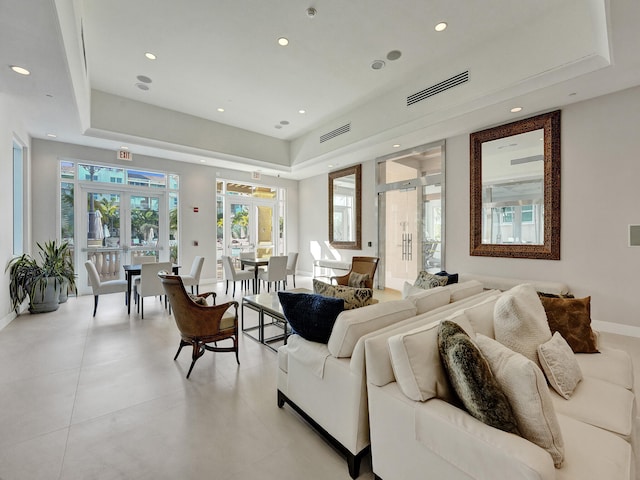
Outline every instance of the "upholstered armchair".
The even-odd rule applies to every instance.
[[[238,302],[233,301],[218,305],[209,305],[197,303],[198,299],[207,296],[206,292],[192,297],[186,291],[180,276],[175,275],[159,274],[160,280],[171,305],[176,324],[181,336],[179,347],[174,359],[176,360],[184,346],[192,345],[192,361],[186,377],[188,379],[197,360],[204,354],[205,350],[216,352],[235,352],[237,362],[239,365],[238,346]],[[234,345],[227,347],[218,347],[217,342],[228,339],[232,341]],[[235,311],[228,311],[232,306]]]
[[[351,269],[347,274],[340,276],[335,276],[331,277],[331,282],[335,281],[338,285],[362,287],[369,288],[373,288],[373,281],[379,260],[380,259],[377,257],[354,256],[352,260]],[[369,277],[364,279],[363,284],[359,285],[354,284],[352,278],[352,284],[349,282],[352,272],[361,275],[366,275]]]

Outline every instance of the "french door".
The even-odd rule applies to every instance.
[[[159,261],[169,261],[168,238],[168,224],[167,205],[164,193],[158,192],[127,190],[115,190],[111,188],[102,188],[95,185],[81,186],[80,213],[77,217],[77,232],[87,232],[79,237],[81,256],[81,264],[88,259],[94,263],[103,281],[124,278],[122,265],[141,262],[140,256],[151,257]],[[79,293],[90,293],[85,268],[78,268],[77,272],[79,277]]]
[[[247,251],[254,251],[258,257],[268,257],[275,253],[274,248],[276,244],[276,235],[278,230],[273,227],[277,224],[276,202],[262,202],[256,199],[241,198],[232,198],[227,200],[227,210],[224,221],[226,244],[225,253],[235,259],[239,257],[240,252]]]
[[[378,218],[379,255],[381,259],[379,267],[378,288],[388,288],[401,291],[405,281],[413,284],[420,270],[435,272],[443,269],[444,220],[443,216],[444,154],[444,141],[420,147],[379,159],[377,165]]]

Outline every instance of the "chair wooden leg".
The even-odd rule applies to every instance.
[[[201,347],[198,343],[194,343],[193,345],[192,362],[186,377],[188,379],[194,366],[196,362],[204,353],[205,349]]]
[[[177,360],[178,357],[181,351],[184,346],[189,345],[189,343],[184,341],[185,340],[181,340],[180,343],[178,350],[174,357],[174,361]]]
[[[99,295],[95,295],[94,298],[94,306],[93,317],[95,317],[98,305],[98,301]]]

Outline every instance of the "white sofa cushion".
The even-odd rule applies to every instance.
[[[501,290],[506,291],[518,285],[527,283],[532,284],[537,291],[552,294],[561,295],[565,295],[569,293],[569,288],[565,283],[544,281],[527,280],[477,274],[465,273],[459,273],[459,282],[473,280],[477,280],[483,283],[486,288]]]
[[[450,302],[456,302],[468,297],[481,293],[485,289],[482,283],[476,280],[471,280],[450,285],[446,287],[450,291],[451,297]]]
[[[538,357],[544,373],[549,383],[555,391],[566,399],[569,399],[574,390],[583,377],[579,365],[571,348],[559,332],[555,332],[549,341],[538,346]]]
[[[437,341],[439,321],[437,321],[400,334],[390,337],[388,341],[391,362],[395,378],[402,392],[410,399],[416,401],[425,401],[435,397],[450,401],[454,399],[453,393],[446,374],[441,362]],[[460,325],[470,336],[474,335],[473,329],[463,316],[453,320]]]
[[[421,289],[421,291],[407,296],[406,299],[412,302],[416,307],[418,315],[427,312],[444,305],[449,304],[451,295],[449,290],[444,287],[437,287],[425,290]]]
[[[346,310],[339,314],[337,318],[327,345],[329,352],[335,357],[350,357],[357,341],[362,335],[374,331],[410,317],[415,316],[417,307],[409,300],[395,300],[376,304],[351,310]]]
[[[584,377],[582,381],[578,384],[571,398],[567,400],[551,390],[551,397],[556,411],[580,421],[611,432],[630,442],[633,440],[634,426],[634,421],[636,414],[636,404],[634,394],[623,387],[599,379]]]
[[[549,452],[557,468],[561,467],[564,457],[564,444],[561,432],[547,385],[546,380],[542,372],[532,361],[520,354],[511,350],[498,342],[480,334],[475,337],[478,346],[488,362],[496,379],[502,388],[510,403],[517,421],[520,432],[522,436]]]
[[[584,376],[593,378],[597,378],[611,382],[630,390],[634,389],[634,377],[633,364],[630,356],[627,351],[620,350],[605,346],[600,342],[598,346],[600,354],[575,354],[575,357],[579,364]]]
[[[494,327],[494,310],[497,299],[499,295],[495,294],[487,297],[486,299],[476,304],[463,309],[457,312],[456,315],[464,315],[471,325],[476,334],[480,333],[490,338],[495,338]]]
[[[514,351],[520,353],[535,363],[539,367],[541,367],[538,358],[537,347],[551,339],[552,335],[547,320],[545,311],[535,289],[530,284],[524,284],[515,287],[501,295],[496,302],[494,312],[494,321],[495,339],[502,344]]]

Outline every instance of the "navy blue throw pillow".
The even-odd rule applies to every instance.
[[[459,279],[459,274],[455,273],[456,274],[450,274],[445,271],[441,271],[437,273],[434,275],[441,276],[445,276],[448,278],[447,285],[458,283]]]
[[[327,343],[337,316],[344,310],[344,300],[340,298],[327,297],[316,294],[295,293],[280,291],[278,295],[284,315],[293,332],[310,341],[321,343]]]

